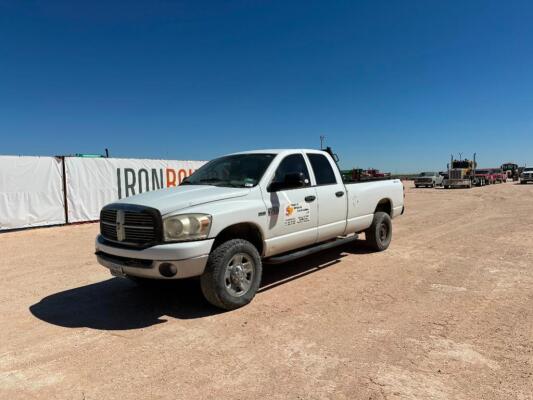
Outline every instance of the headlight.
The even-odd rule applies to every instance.
[[[185,241],[205,239],[207,238],[210,230],[212,217],[210,215],[202,214],[185,214],[181,215],[175,215],[164,218],[163,223],[165,241]]]

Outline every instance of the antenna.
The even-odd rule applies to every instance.
[[[320,137],[320,149],[323,150],[323,143],[326,137],[322,135]]]

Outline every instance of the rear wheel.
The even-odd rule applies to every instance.
[[[386,250],[389,246],[392,238],[392,222],[390,217],[387,213],[383,212],[375,212],[372,224],[365,232],[366,242],[367,246],[376,251],[382,251]]]
[[[262,268],[261,258],[255,246],[243,239],[233,239],[224,243],[211,252],[204,273],[201,277],[201,288],[206,300],[215,306],[227,310],[232,310],[243,306],[249,303],[255,295],[261,282]]]

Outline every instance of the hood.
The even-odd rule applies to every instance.
[[[141,205],[158,209],[162,215],[188,208],[193,206],[233,198],[245,196],[250,193],[250,189],[244,188],[235,188],[221,187],[206,185],[184,185],[153,191],[147,192],[120,200],[117,203]]]

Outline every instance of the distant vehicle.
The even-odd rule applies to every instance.
[[[355,168],[351,170],[345,170],[341,171],[342,176],[345,182],[360,182],[388,179],[392,178],[390,173],[383,173],[376,169],[370,169],[364,170],[359,168]]]
[[[490,169],[476,169],[475,172],[475,185],[478,186],[483,186],[493,184],[495,183],[495,175],[493,174],[492,173]]]
[[[510,162],[501,165],[502,172],[506,173],[506,174],[508,178],[513,180],[514,181],[518,181],[520,175],[519,172],[519,167],[517,164]]]
[[[414,179],[414,183],[416,188],[423,187],[421,186],[428,187],[432,187],[441,186],[444,179],[443,176],[436,172],[422,172]]]
[[[520,176],[520,182],[521,184],[525,184],[529,182],[533,182],[533,168],[531,167],[527,167],[523,169],[523,171]]]
[[[494,177],[495,183],[503,183],[507,181],[507,174],[500,168],[493,168],[490,170]]]
[[[444,179],[443,184],[444,188],[460,188],[458,187],[470,188],[478,183],[478,181],[475,175],[475,170],[477,166],[476,159],[476,155],[474,154],[473,160],[463,159],[465,160],[455,160],[452,155],[451,162],[448,166],[448,177]]]
[[[389,173],[380,172],[378,169],[369,169],[365,171],[363,171],[363,172],[370,177],[377,178],[389,178],[391,174]]]

